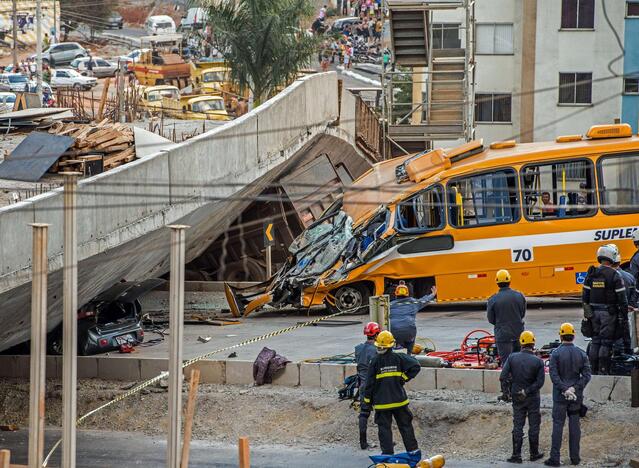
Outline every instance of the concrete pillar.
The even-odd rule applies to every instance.
[[[520,115],[520,127],[519,131],[520,137],[520,142],[532,142],[534,138],[534,129],[535,115],[534,111],[535,97],[535,72],[536,50],[536,32],[537,10],[537,0],[527,0],[522,3],[522,45],[521,78]]]

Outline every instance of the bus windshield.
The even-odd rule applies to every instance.
[[[202,77],[202,81],[206,83],[220,82],[224,82],[225,81],[225,77],[223,72],[208,71],[208,72],[203,73]]]

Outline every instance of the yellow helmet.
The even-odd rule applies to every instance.
[[[404,281],[400,281],[398,286],[396,287],[395,292],[395,296],[398,297],[405,297],[409,296],[409,290]]]
[[[560,327],[559,335],[561,336],[568,335],[575,335],[575,330],[574,326],[570,323],[566,322],[567,323],[563,323]]]
[[[502,269],[497,272],[496,277],[496,283],[509,283],[511,280],[511,276],[508,270]]]
[[[445,465],[445,459],[443,455],[436,455],[430,458],[422,460],[416,465],[416,468],[443,468]],[[386,466],[388,465],[383,465]]]
[[[375,341],[375,346],[378,348],[385,349],[392,348],[395,344],[395,339],[390,331],[385,330],[380,332]]]
[[[519,340],[522,346],[529,345],[534,345],[535,343],[535,335],[530,331],[526,330],[521,333]]]

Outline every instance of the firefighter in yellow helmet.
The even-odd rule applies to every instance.
[[[522,293],[510,288],[511,276],[507,270],[503,269],[497,272],[495,279],[500,291],[490,297],[487,303],[487,319],[494,327],[494,334],[498,352],[502,367],[512,352],[520,350],[519,338],[524,329],[524,319],[526,311],[526,299]]]
[[[434,300],[438,289],[433,285],[430,293],[418,299],[414,298],[410,296],[409,288],[404,281],[401,280],[395,290],[395,300],[391,301],[390,306],[390,330],[393,334],[398,344],[406,349],[407,353],[411,354],[414,346],[417,333],[416,324],[416,314],[428,303]]]
[[[364,391],[364,398],[362,408],[375,409],[375,422],[378,426],[378,431],[382,455],[394,455],[394,447],[392,433],[392,420],[394,416],[405,447],[411,458],[417,461],[421,460],[421,455],[412,424],[412,415],[408,407],[409,401],[404,387],[405,383],[415,377],[420,371],[420,364],[415,358],[407,354],[394,352],[395,339],[392,333],[386,330],[379,333],[375,342],[377,354],[370,363]]]
[[[547,466],[560,466],[560,454],[564,424],[567,417],[569,422],[569,453],[572,465],[578,465],[580,461],[580,440],[581,436],[580,423],[584,390],[591,378],[591,371],[589,359],[585,352],[574,345],[575,331],[574,326],[570,323],[562,323],[559,332],[561,343],[552,353],[550,359],[549,374],[553,384],[553,405],[552,414],[553,424],[550,457],[543,463]]]
[[[535,461],[540,459],[545,455],[539,451],[539,438],[541,418],[540,407],[540,389],[544,386],[545,377],[544,364],[542,360],[534,354],[535,336],[531,331],[526,330],[521,333],[519,340],[521,347],[521,352],[515,352],[510,355],[503,366],[500,377],[503,394],[512,395],[513,417],[512,441],[513,447],[512,456],[506,460],[510,463],[522,463],[523,429],[527,418],[529,423],[528,435],[530,451],[530,460]]]

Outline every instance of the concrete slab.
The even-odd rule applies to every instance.
[[[200,383],[213,384],[222,384],[226,383],[226,361],[201,360],[184,369],[184,375],[189,378],[191,369],[198,368],[200,371]]]
[[[345,373],[344,365],[338,364],[321,363],[319,366],[320,372],[320,387],[324,389],[333,390],[342,387],[344,383]]]
[[[437,389],[464,390],[470,390],[483,391],[483,370],[468,370],[460,369],[444,368],[442,369],[437,369]]]
[[[487,393],[501,394],[502,392],[500,379],[501,371],[497,370],[484,370],[484,376],[483,387],[484,385],[483,391]]]
[[[273,385],[292,386],[300,386],[300,364],[291,362],[287,364],[285,368],[276,374],[273,379]]]
[[[598,402],[615,401],[629,401],[631,393],[630,386],[630,377],[624,376],[615,376],[593,375],[590,382],[586,387],[584,393],[585,398]]]
[[[421,368],[421,370],[417,376],[406,384],[406,389],[413,391],[420,391],[435,390],[437,387],[437,380],[436,375],[438,370],[434,368]]]
[[[86,356],[79,356],[77,362],[77,377],[82,379],[97,378],[98,376],[98,358],[94,357]],[[60,377],[62,376],[62,372],[60,369]]]
[[[320,365],[316,363],[311,363],[302,362],[300,365],[300,385],[303,387],[320,388]]]
[[[145,380],[153,378],[165,371],[168,371],[168,358],[155,358],[149,359],[140,360],[140,369],[141,379]]]
[[[137,381],[141,379],[140,374],[140,363],[139,359],[130,359],[117,357],[105,357],[107,356],[97,358],[98,370],[98,378],[108,380]]]
[[[226,363],[226,384],[249,385],[254,383],[253,375],[253,361],[228,360]]]
[[[611,397],[613,401],[626,402],[630,402],[631,398],[631,378],[628,376],[621,376],[619,377],[608,377],[613,379],[615,383],[614,384],[612,392]]]

